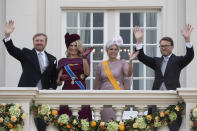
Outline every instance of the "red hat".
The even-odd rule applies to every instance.
[[[66,33],[65,38],[66,47],[68,48],[71,43],[80,39],[80,36],[77,34],[73,34],[69,35],[69,33]]]

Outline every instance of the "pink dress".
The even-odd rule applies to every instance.
[[[130,77],[126,77],[125,75],[128,70],[129,64],[124,60],[119,60],[112,62],[108,62],[109,67],[111,72],[116,80],[119,84],[120,88],[123,90],[128,90],[130,89],[131,79]],[[94,89],[97,90],[114,90],[114,88],[110,82],[103,68],[102,61],[97,67],[96,77],[95,82]],[[115,120],[115,113],[111,107],[105,107],[101,113],[101,119],[105,121],[106,122],[113,119]]]
[[[71,69],[81,82],[84,86],[85,87],[86,87],[85,80],[87,76],[84,75],[83,68],[83,62],[81,58],[63,58],[58,61],[58,69],[64,68],[64,66],[67,65],[72,64],[74,65],[70,65],[70,67]],[[64,70],[66,69],[64,69],[63,74],[64,75],[68,75],[68,79],[64,80],[64,85],[62,89],[63,90],[81,90],[81,89],[76,83],[72,84],[72,80],[69,76],[69,74]],[[88,119],[90,122],[92,119],[92,115],[90,107],[83,107],[79,113],[79,119]],[[59,114],[68,114],[70,117],[72,114],[72,112],[67,108],[69,107],[61,107],[59,111]],[[89,64],[89,59],[88,62]]]

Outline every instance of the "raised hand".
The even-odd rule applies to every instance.
[[[139,26],[135,26],[137,27],[134,27],[133,31],[136,39],[137,40],[137,44],[140,44],[142,42],[142,38],[144,34],[144,30],[141,30]]]
[[[130,61],[131,61],[137,57],[139,53],[139,51],[136,51],[135,53],[134,51],[130,57]]]
[[[14,30],[15,29],[14,25],[14,21],[13,20],[9,20],[9,22],[6,22],[5,29],[5,33],[4,31],[5,35],[6,38],[10,37],[10,35]]]
[[[186,42],[190,42],[190,39],[191,33],[193,29],[193,27],[189,24],[185,25],[185,26],[183,30],[181,30],[182,35],[184,38]]]
[[[95,47],[90,47],[90,48],[85,50],[82,55],[82,58],[85,59],[86,59],[89,54],[91,53],[94,48]]]

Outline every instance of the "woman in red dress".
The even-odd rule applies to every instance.
[[[91,48],[85,51],[84,50],[82,43],[80,40],[80,36],[77,34],[73,34],[69,35],[69,33],[66,33],[65,38],[66,48],[67,46],[67,53],[66,51],[67,58],[63,58],[58,61],[58,73],[57,84],[60,85],[61,85],[63,81],[64,83],[62,90],[81,90],[81,89],[85,90],[86,88],[85,80],[86,78],[90,73],[90,63],[87,57],[93,49],[94,48]],[[92,115],[90,107],[83,107],[79,113],[79,119],[88,119],[90,122],[92,119]],[[72,113],[65,105],[65,107],[61,107],[59,111],[59,114],[67,114],[71,117]],[[67,69],[66,71],[65,66],[69,67],[72,70]],[[73,77],[72,73],[75,75],[75,77]],[[73,72],[71,73],[68,72]]]

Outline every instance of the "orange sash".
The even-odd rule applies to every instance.
[[[111,72],[108,65],[108,61],[103,61],[103,68],[109,80],[113,86],[116,90],[121,90],[120,86],[119,85]]]

